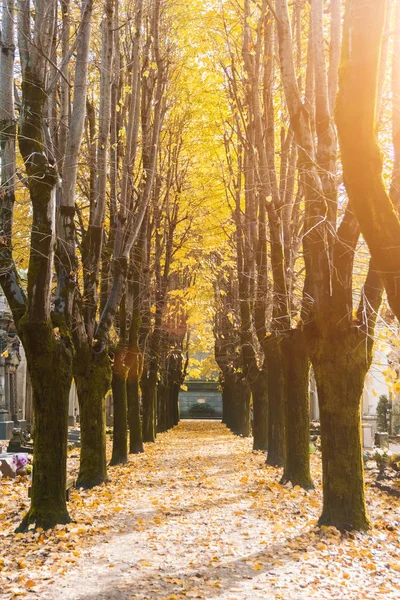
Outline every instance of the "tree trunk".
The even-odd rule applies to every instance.
[[[291,482],[293,486],[297,485],[307,489],[313,489],[313,484],[310,472],[310,429],[309,396],[310,361],[303,331],[299,329],[293,329],[283,342],[285,362],[286,384],[286,455],[282,482]]]
[[[236,378],[234,370],[229,367],[225,369],[223,384],[223,398],[225,421],[228,428],[233,432],[235,432],[237,427],[237,408],[236,403],[237,399],[236,388]]]
[[[281,338],[273,333],[266,340],[264,344],[264,350],[266,358],[268,378],[268,447],[267,464],[278,467],[283,467],[285,462],[285,379],[281,353]]]
[[[220,379],[221,396],[222,402],[222,415],[221,422],[229,427],[228,420],[229,420],[228,413],[227,391],[227,387],[225,382],[224,381]]]
[[[142,401],[143,407],[143,422],[142,426],[143,430],[143,442],[155,442],[156,434],[156,389],[157,385],[154,377],[148,378],[146,374],[141,380]]]
[[[157,387],[157,433],[165,432],[167,429],[167,409],[169,397],[169,386],[164,382],[160,382]]]
[[[167,431],[173,427],[175,418],[174,400],[169,389],[169,392],[166,398],[166,431]]]
[[[259,372],[257,379],[251,384],[251,388],[253,405],[253,435],[254,439],[253,444],[253,450],[267,450],[268,446],[268,381],[266,368],[263,367]]]
[[[318,524],[333,526],[340,530],[362,530],[370,528],[365,503],[361,429],[361,400],[365,376],[371,363],[371,351],[367,349],[365,336],[359,333],[358,328],[354,327],[346,331],[334,332],[325,338],[313,339],[311,356],[317,385],[320,413],[323,475],[323,511]]]
[[[170,387],[169,402],[172,408],[172,414],[173,418],[172,422],[172,426],[178,425],[180,419],[179,406],[179,396],[180,384],[176,383],[172,383]]]
[[[135,454],[144,452],[142,434],[142,427],[140,415],[139,384],[138,378],[135,371],[134,377],[130,375],[135,366],[133,366],[130,370],[126,386],[127,390],[128,418],[129,430],[130,434],[129,441],[129,453]]]
[[[72,379],[72,348],[54,339],[51,325],[47,323],[20,322],[20,333],[23,339],[28,362],[33,392],[33,403],[35,420],[31,506],[16,532],[25,532],[32,523],[46,530],[56,525],[70,522],[66,501],[66,471],[69,393]]]
[[[234,389],[234,404],[235,416],[233,433],[245,437],[249,437],[251,434],[250,419],[250,387],[246,378],[240,377],[240,374],[236,374],[236,383]]]
[[[127,422],[128,418],[127,395],[127,381],[128,369],[125,363],[126,352],[122,349],[118,349],[116,355],[113,368],[112,382],[113,406],[113,447],[110,465],[122,464],[128,462],[128,439]]]
[[[111,369],[108,355],[104,353],[97,355],[92,351],[89,356],[80,356],[76,355],[74,363],[74,377],[77,389],[80,412],[81,442],[80,467],[77,483],[77,487],[90,488],[107,481],[106,436],[105,409],[105,397],[111,383]]]

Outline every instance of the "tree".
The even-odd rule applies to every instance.
[[[392,407],[392,403],[389,400],[386,395],[380,395],[376,411],[377,419],[377,428],[379,432],[389,432],[390,424],[390,412]]]
[[[309,113],[301,98],[295,74],[292,51],[292,40],[287,1],[276,0],[276,12],[282,80],[294,135],[298,145],[300,165],[305,177],[305,230],[303,241],[306,276],[304,291],[307,301],[303,306],[302,315],[317,384],[321,418],[321,432],[324,504],[319,523],[335,526],[339,529],[366,529],[369,525],[365,505],[360,424],[361,398],[364,380],[372,359],[373,333],[382,293],[379,277],[371,261],[357,312],[353,316],[353,284],[352,280],[354,256],[359,234],[358,224],[352,211],[352,199],[339,223],[337,217],[336,136],[329,106],[328,81],[323,45],[323,2],[316,0],[312,3],[312,27],[315,37],[315,75],[317,148],[315,148],[312,125]]]
[[[367,243],[376,267],[385,286],[389,303],[395,315],[400,319],[400,296],[398,292],[398,282],[400,275],[400,251],[398,244],[400,233],[400,220],[385,187],[382,177],[382,159],[376,136],[376,114],[380,57],[387,2],[375,0],[347,0],[346,5],[345,21],[340,74],[340,82],[336,116],[343,165],[345,185],[362,233]],[[396,166],[398,154],[398,140],[396,136]]]
[[[18,4],[18,39],[22,76],[21,108],[18,129],[19,148],[24,163],[32,209],[32,223],[27,292],[22,288],[13,258],[12,240],[13,209],[15,197],[14,185],[16,165],[14,140],[15,136],[13,87],[14,83],[13,44],[14,35],[13,24],[14,10],[12,1],[4,5],[3,34],[8,46],[1,58],[1,73],[5,83],[6,94],[2,95],[2,124],[7,114],[6,128],[2,130],[2,153],[7,162],[2,162],[2,186],[6,186],[6,193],[2,195],[1,213],[2,217],[1,284],[11,308],[18,334],[24,346],[33,389],[33,400],[35,419],[32,494],[31,506],[19,528],[22,532],[31,524],[47,528],[70,520],[66,505],[65,483],[66,477],[67,423],[69,390],[71,385],[73,350],[71,339],[71,285],[68,279],[59,279],[53,311],[51,296],[56,237],[56,202],[58,175],[54,162],[45,119],[47,109],[49,62],[44,49],[52,48],[57,12],[57,3],[38,0],[33,4],[34,20],[31,16],[29,1],[22,0]],[[86,79],[91,22],[91,2],[82,6],[81,31],[77,43],[77,66],[74,80],[82,86],[76,94],[75,105],[79,106],[86,94]],[[82,133],[82,116],[68,132],[66,143],[72,163],[76,165]],[[71,165],[70,192],[74,195],[75,167]]]
[[[298,176],[298,190],[296,195],[296,171],[297,149],[292,130],[283,116],[280,130],[275,126],[276,114],[274,88],[276,74],[274,56],[274,22],[266,1],[257,6],[251,2],[244,2],[241,55],[237,56],[236,29],[230,29],[226,18],[224,24],[228,47],[230,58],[230,66],[223,66],[232,106],[231,126],[237,141],[230,135],[228,139],[233,148],[228,156],[229,176],[228,184],[234,187],[235,215],[240,294],[242,343],[245,373],[252,389],[254,413],[254,449],[268,447],[267,463],[277,466],[285,465],[284,480],[308,487],[312,486],[309,470],[309,415],[308,377],[310,364],[302,326],[294,327],[300,304],[296,296],[299,283],[295,274],[295,266],[299,257],[301,222],[300,206],[304,188],[300,169]],[[301,38],[301,12],[299,7],[294,11],[297,35]],[[298,66],[300,72],[301,60],[301,43],[297,42]],[[238,175],[234,177],[232,166],[237,163]],[[243,186],[244,207],[240,206]],[[268,436],[266,412],[268,407]],[[286,109],[283,104],[281,110],[284,115]]]

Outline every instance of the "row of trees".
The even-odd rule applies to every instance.
[[[237,266],[218,270],[215,287],[216,301],[215,339],[216,357],[221,373],[225,422],[237,433],[249,435],[249,398],[251,393],[254,418],[254,449],[267,449],[267,464],[284,467],[282,481],[308,488],[313,486],[309,466],[309,377],[311,364],[316,378],[320,410],[324,501],[320,524],[359,529],[369,528],[365,504],[361,436],[361,399],[365,377],[371,364],[375,326],[385,285],[390,307],[398,317],[396,281],[399,274],[397,232],[398,159],[399,63],[397,29],[390,74],[387,69],[389,44],[383,36],[399,21],[400,3],[350,0],[342,4],[341,0],[302,2],[244,0],[243,4],[225,2],[221,8],[221,28],[215,35],[216,44],[226,49],[219,61],[230,110],[224,124],[226,191],[234,225],[230,250]],[[377,140],[377,125],[381,114],[388,110],[381,93],[391,75],[393,139],[383,141],[395,148],[389,197],[382,178],[382,161]],[[362,234],[372,255],[368,265],[357,252]],[[342,6],[346,6],[342,31]]]
[[[0,213],[0,280],[26,353],[33,389],[35,421],[32,502],[20,530],[32,523],[45,528],[69,520],[65,497],[68,392],[74,377],[80,404],[82,446],[78,486],[91,487],[107,480],[104,402],[111,385],[114,399],[113,465],[127,460],[127,452],[142,452],[144,443],[178,422],[177,395],[186,370],[188,304],[195,284],[203,290],[205,279],[214,283],[215,357],[220,369],[225,421],[236,434],[249,435],[252,402],[254,449],[267,450],[267,463],[284,467],[283,480],[308,488],[313,486],[309,468],[309,371],[312,363],[317,383],[321,417],[324,507],[320,522],[344,529],[369,527],[365,506],[360,429],[360,396],[372,356],[373,334],[384,286],[393,312],[398,316],[397,261],[399,149],[399,42],[382,33],[399,28],[400,2],[392,0],[302,1],[266,0],[178,6],[165,0],[137,0],[133,3],[54,0],[3,0],[1,17],[0,98],[1,195]],[[388,112],[385,94],[389,48],[394,56],[391,70],[393,139],[382,141],[395,149],[389,194],[384,186],[375,126]],[[29,195],[30,244],[27,284],[20,278],[17,235],[21,198]],[[360,232],[370,248],[371,262],[359,258]],[[191,18],[209,30],[209,35],[193,26]],[[347,9],[342,29],[342,4]],[[336,123],[333,114],[338,88]],[[140,415],[139,391],[144,409]]]
[[[175,105],[176,85],[182,61],[174,40],[167,35],[171,28],[172,10],[168,2],[138,0],[132,3],[55,0],[11,0],[3,1],[0,68],[1,196],[0,281],[26,354],[33,390],[34,420],[34,445],[31,507],[20,526],[21,532],[33,523],[44,528],[70,521],[65,498],[68,395],[74,377],[80,406],[81,454],[77,486],[90,488],[107,480],[105,413],[105,397],[111,385],[114,403],[113,465],[127,460],[127,453],[143,452],[143,441],[154,441],[157,431],[164,431],[178,422],[178,393],[186,368],[187,315],[182,290],[191,285],[193,274],[184,265],[178,270],[179,254],[190,232],[193,214],[185,199],[191,160],[183,145],[190,109]],[[19,200],[29,192],[31,229],[27,283],[21,280],[14,249]],[[143,412],[140,416],[139,385],[142,393]]]

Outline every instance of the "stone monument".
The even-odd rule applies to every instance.
[[[16,375],[18,366],[20,362],[19,347],[19,340],[14,329],[12,315],[6,303],[4,296],[0,296],[0,440],[9,440],[12,436],[13,428],[24,428],[25,422],[21,420],[22,416],[22,407],[19,402],[17,391],[17,382]]]

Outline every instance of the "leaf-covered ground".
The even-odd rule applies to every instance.
[[[14,482],[0,481],[0,517],[3,521],[0,536],[0,598],[25,597],[43,600],[80,600],[126,599],[173,600],[192,598],[227,600],[284,599],[396,599],[400,597],[400,502],[371,487],[367,489],[368,506],[375,526],[369,533],[340,535],[335,529],[316,527],[321,506],[320,456],[312,456],[316,491],[306,493],[300,489],[279,486],[279,472],[265,465],[264,454],[251,452],[251,440],[236,438],[219,422],[186,421],[170,432],[158,436],[156,444],[147,444],[145,454],[132,457],[127,465],[110,468],[110,483],[87,492],[73,490],[69,507],[75,522],[48,532],[32,531],[25,535],[12,533],[27,505],[26,481]],[[69,461],[70,471],[77,468],[77,452],[73,451]]]

